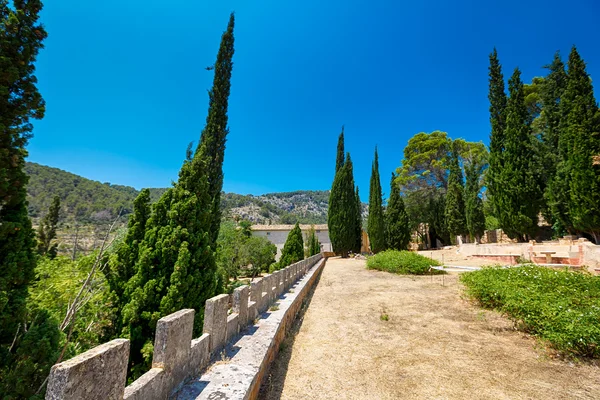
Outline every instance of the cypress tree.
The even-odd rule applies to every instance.
[[[47,215],[42,220],[38,229],[38,253],[41,255],[46,255],[50,258],[56,257],[58,244],[52,242],[56,237],[56,230],[59,222],[60,204],[60,200],[59,196],[55,196],[50,207]]]
[[[356,245],[356,194],[354,189],[353,168],[349,153],[347,153],[344,164],[340,170],[336,173],[330,194],[328,214],[328,225],[331,242],[334,252],[341,254],[344,258],[348,256],[348,253],[354,249]]]
[[[227,133],[226,98],[229,93],[229,79],[231,71],[234,39],[233,34],[234,18],[232,14],[228,26],[223,35],[215,69],[215,81],[210,96],[210,105],[207,127],[203,130],[199,144],[193,157],[185,160],[179,174],[179,178],[172,188],[168,189],[153,207],[151,216],[147,219],[143,241],[139,243],[134,274],[127,284],[124,292],[127,302],[123,309],[123,334],[130,337],[131,343],[130,367],[132,376],[137,377],[146,370],[151,360],[155,326],[159,318],[183,308],[192,308],[196,310],[195,333],[200,333],[203,321],[202,316],[205,301],[217,293],[219,282],[214,254],[217,229],[215,222],[221,219],[217,201],[222,183],[222,167],[224,146]]]
[[[372,172],[370,182],[369,205],[369,211],[367,225],[368,234],[371,247],[371,250],[375,253],[379,252],[385,249],[385,226],[383,214],[382,196],[382,192],[379,172],[378,159],[378,153],[376,147],[372,168]]]
[[[27,212],[26,189],[28,177],[24,170],[26,152],[25,147],[32,134],[31,119],[40,119],[44,116],[45,104],[37,88],[34,63],[43,41],[47,35],[42,25],[38,23],[39,13],[42,7],[41,1],[31,0],[26,2],[18,1],[12,9],[5,1],[0,2],[0,100],[0,358],[0,368],[9,362],[9,350],[18,329],[22,329],[26,316],[26,303],[29,285],[34,276],[35,260],[35,235]]]
[[[356,193],[354,206],[356,219],[355,220],[355,243],[353,248],[353,252],[357,254],[361,252],[362,242],[362,204],[360,200],[359,189],[356,185]]]
[[[293,229],[289,233],[283,248],[281,257],[279,263],[279,270],[304,259],[304,243],[299,223],[296,223]]]
[[[487,180],[487,187],[494,212],[497,212],[499,205],[494,198],[500,185],[498,182],[498,175],[502,169],[503,162],[502,157],[505,146],[504,143],[504,135],[506,127],[506,115],[507,99],[503,75],[501,65],[498,58],[496,47],[489,57],[490,62],[489,71],[489,92],[488,96],[490,103],[490,121],[491,127],[489,153],[489,168],[486,176]]]
[[[564,116],[559,143],[560,152],[565,160],[562,165],[567,181],[560,185],[569,188],[568,213],[573,226],[577,230],[591,234],[596,242],[600,244],[600,168],[594,157],[600,156],[600,121],[598,117],[598,108],[594,95],[591,79],[587,73],[585,64],[574,46],[569,57],[568,81],[561,103],[563,107]]]
[[[336,162],[336,175],[338,172],[343,166],[345,162],[344,137],[344,126],[342,126],[342,131],[339,136],[338,141],[337,147]]]
[[[446,195],[445,208],[444,214],[448,231],[452,236],[461,235],[467,231],[466,227],[465,212],[463,178],[462,172],[459,163],[457,146],[453,142],[449,166],[448,187]]]
[[[485,230],[485,217],[483,209],[483,200],[478,196],[481,189],[480,184],[480,173],[476,164],[474,163],[470,163],[465,168],[465,176],[466,180],[465,189],[465,216],[468,232],[473,239],[479,241]]]
[[[214,67],[215,72],[212,89],[209,93],[209,108],[205,127],[201,135],[201,139],[197,151],[200,150],[200,146],[204,146],[207,153],[212,156],[207,160],[209,191],[212,204],[212,218],[210,234],[211,246],[215,251],[221,218],[221,203],[220,199],[223,183],[223,167],[226,137],[229,132],[228,123],[228,100],[230,93],[230,84],[233,65],[234,45],[234,38],[233,34],[235,19],[232,12],[227,29],[222,36],[220,47]]]
[[[405,207],[404,202],[400,194],[400,186],[395,182],[396,176],[392,173],[390,196],[385,213],[385,224],[386,244],[388,249],[399,250],[406,250],[410,242],[411,234],[409,219]]]
[[[509,82],[509,89],[510,95],[506,112],[506,119],[507,125],[504,134],[504,147],[502,168],[496,178],[497,185],[494,200],[497,205],[497,216],[501,227],[509,237],[524,241],[533,236],[537,232],[538,213],[540,209],[541,192],[537,178],[535,151],[533,144],[533,138],[530,132],[530,128],[527,124],[527,111],[524,100],[523,84],[520,78],[520,71],[517,67]]]

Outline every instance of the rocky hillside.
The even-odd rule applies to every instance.
[[[132,187],[95,181],[58,169],[34,163],[27,163],[26,170],[30,177],[28,189],[29,213],[35,220],[46,213],[53,197],[57,194],[61,199],[63,220],[90,223],[109,220],[115,217],[121,208],[124,214],[131,213],[133,201],[140,191]],[[273,193],[257,196],[227,193],[222,196],[222,206],[224,215],[234,218],[247,219],[255,223],[266,224],[291,224],[297,221],[301,223],[326,223],[329,191],[297,191],[285,193]],[[165,188],[150,189],[153,200],[159,199]]]

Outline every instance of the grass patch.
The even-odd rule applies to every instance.
[[[380,316],[380,320],[383,321],[389,321],[389,315],[386,313],[382,313]]]
[[[556,349],[569,355],[600,358],[600,278],[584,273],[552,270],[547,268],[529,265],[513,268],[490,267],[477,271],[461,274],[461,280],[466,286],[466,293],[486,308],[499,310],[509,316],[521,330],[534,334],[547,341]]]
[[[277,304],[272,305],[269,309],[269,311],[275,311],[279,310],[279,305]]]
[[[367,262],[367,268],[390,272],[400,274],[424,275],[429,274],[444,274],[444,271],[430,269],[430,266],[440,266],[441,264],[437,261],[414,252],[391,250],[387,250],[368,257]]]

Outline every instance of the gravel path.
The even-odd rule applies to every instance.
[[[576,364],[556,359],[534,339],[514,330],[513,324],[496,313],[482,310],[461,298],[461,288],[456,275],[428,277],[411,277],[366,270],[365,261],[329,259],[305,314],[285,341],[261,391],[261,399],[496,399],[600,399],[600,367],[588,364]]]

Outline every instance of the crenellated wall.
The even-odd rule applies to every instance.
[[[126,378],[129,353],[129,341],[125,339],[116,339],[54,366],[50,373],[46,399],[85,400],[143,400],[166,399],[193,378],[197,378],[227,344],[236,338],[277,300],[294,285],[300,285],[303,295],[315,279],[314,271],[322,266],[322,255],[318,254],[253,282],[248,286],[236,288],[232,295],[223,294],[207,300],[205,305],[203,335],[193,339],[194,309],[185,309],[159,319],[156,330],[152,368],[126,388]],[[286,321],[295,316],[298,307],[292,298],[293,307],[286,311]]]

